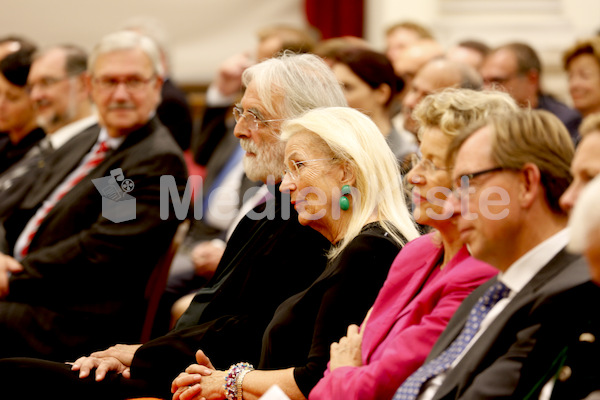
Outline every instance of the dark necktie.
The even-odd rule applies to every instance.
[[[507,296],[510,291],[502,282],[498,281],[487,290],[472,309],[464,328],[458,336],[439,356],[423,365],[416,371],[402,384],[394,395],[393,400],[413,400],[417,398],[420,392],[422,385],[428,380],[447,370],[456,359],[465,349],[479,329],[481,322],[495,304],[501,299]]]

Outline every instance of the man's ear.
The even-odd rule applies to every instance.
[[[519,189],[519,199],[520,203],[523,207],[528,208],[533,204],[538,197],[539,193],[544,190],[542,186],[541,177],[541,173],[538,166],[532,163],[526,163],[521,170],[521,180]]]

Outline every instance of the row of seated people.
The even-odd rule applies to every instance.
[[[234,132],[244,150],[243,165],[249,179],[266,183],[270,197],[246,214],[233,230],[213,278],[199,290],[173,330],[142,345],[120,344],[66,363],[28,358],[4,358],[0,363],[6,393],[11,396],[115,399],[150,396],[179,399],[206,398],[258,398],[276,383],[290,398],[479,398],[539,396],[543,388],[557,398],[580,398],[598,389],[597,368],[592,365],[564,380],[553,379],[575,357],[582,357],[570,339],[590,336],[597,325],[595,314],[581,306],[581,302],[598,302],[599,290],[591,281],[584,258],[566,253],[568,210],[582,184],[572,139],[561,120],[546,111],[521,110],[507,93],[451,88],[424,98],[413,114],[420,124],[420,156],[407,176],[415,206],[411,218],[397,159],[375,122],[349,106],[332,69],[317,56],[286,54],[249,67],[241,75],[245,91],[236,111]],[[600,131],[592,118],[578,152]],[[414,221],[436,230],[420,237]],[[34,375],[37,385],[23,389]],[[125,92],[117,79],[115,94]],[[563,197],[572,180],[571,162],[576,179]],[[575,397],[564,381],[579,391]]]
[[[156,117],[164,75],[159,49],[151,39],[130,30],[104,37],[89,56],[78,47],[65,45],[34,52],[35,46],[11,39],[7,42],[13,49],[0,62],[0,84],[3,100],[3,172],[0,178],[0,233],[1,303],[0,331],[7,340],[0,347],[1,357],[32,355],[60,360],[107,346],[116,340],[139,341],[146,308],[146,288],[157,261],[168,249],[179,223],[172,211],[167,218],[161,217],[160,196],[161,177],[168,174],[174,178],[177,192],[183,193],[187,176],[182,150],[172,135]]]
[[[342,85],[348,105],[369,115],[378,126],[405,172],[410,168],[412,157],[418,153],[418,125],[412,115],[415,108],[425,96],[447,87],[456,87],[505,91],[512,96],[520,107],[549,110],[565,124],[574,142],[578,140],[578,129],[582,116],[600,110],[600,90],[594,79],[582,83],[581,74],[586,75],[578,66],[581,59],[596,59],[589,68],[597,67],[594,75],[600,80],[600,39],[594,38],[579,43],[565,53],[565,67],[569,72],[569,83],[576,111],[541,91],[542,67],[539,56],[531,46],[521,42],[508,43],[492,49],[478,41],[467,41],[445,51],[433,39],[433,35],[423,27],[413,23],[400,23],[387,30],[387,53],[377,52],[364,40],[348,37],[312,42],[306,31],[280,26],[268,27],[259,32],[256,55],[238,54],[225,61],[219,69],[214,82],[209,86],[206,98],[207,107],[199,131],[195,133],[192,148],[197,163],[207,167],[204,185],[203,218],[198,221],[192,220],[191,229],[173,264],[163,301],[163,322],[157,331],[164,334],[186,309],[196,291],[210,279],[223,253],[225,243],[242,215],[264,196],[265,186],[258,190],[260,182],[252,181],[243,173],[242,150],[232,133],[235,123],[230,112],[242,89],[241,74],[255,60],[266,59],[285,49],[315,53],[325,59]],[[248,190],[251,186],[260,192],[254,196]]]

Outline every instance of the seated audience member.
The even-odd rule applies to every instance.
[[[356,326],[349,326],[347,336],[332,346],[329,368],[310,394],[309,400],[348,399],[378,399],[391,398],[399,385],[423,363],[435,341],[464,298],[473,290],[497,273],[496,269],[471,257],[459,234],[456,224],[456,216],[445,214],[443,208],[445,193],[449,193],[451,185],[450,170],[445,164],[446,147],[465,125],[484,118],[490,113],[518,108],[507,94],[481,92],[465,89],[447,89],[425,97],[413,113],[419,123],[421,140],[420,151],[422,158],[416,160],[406,178],[411,185],[415,206],[413,213],[415,220],[420,224],[431,226],[435,231],[408,243],[394,261],[387,279],[375,302],[372,310],[360,329]]]
[[[374,50],[370,43],[364,39],[354,36],[342,36],[340,37],[335,37],[321,40],[315,44],[312,53],[315,54],[324,59],[325,62],[332,66],[335,61],[335,55],[341,51],[350,48],[359,48],[367,50]]]
[[[27,87],[33,102],[37,122],[47,135],[41,140],[17,163],[0,175],[0,195],[3,199],[0,203],[0,219],[27,195],[30,188],[46,165],[45,159],[77,135],[87,130],[97,122],[97,117],[92,112],[92,105],[89,99],[89,91],[86,85],[84,72],[87,68],[87,51],[72,45],[60,45],[51,47],[35,55],[33,60],[28,78]],[[76,157],[72,152],[62,154],[69,157]]]
[[[89,83],[92,97],[100,116],[101,126],[96,125],[95,134],[64,144],[79,152],[65,157],[57,152],[47,160],[48,167],[34,184],[26,197],[10,215],[2,221],[5,234],[0,240],[8,252],[0,255],[0,333],[5,340],[0,345],[0,357],[31,356],[62,360],[106,346],[116,340],[130,341],[139,339],[145,307],[144,294],[146,284],[157,259],[167,250],[178,224],[172,212],[166,220],[160,218],[160,178],[164,175],[172,175],[181,193],[185,184],[186,172],[181,151],[165,129],[153,117],[161,83],[157,49],[151,40],[132,32],[119,32],[103,38],[94,49],[89,62]],[[115,216],[92,180],[111,176],[117,170],[136,185],[130,195],[135,198],[133,214]]]
[[[330,261],[322,275],[307,289],[289,298],[276,311],[264,335],[261,358],[256,371],[246,363],[237,363],[227,371],[216,370],[209,364],[209,348],[197,355],[199,365],[191,365],[173,383],[174,399],[195,395],[216,399],[252,397],[259,397],[275,383],[292,399],[304,399],[322,375],[327,363],[330,344],[345,331],[345,322],[357,323],[364,317],[382,285],[394,258],[405,242],[419,236],[404,202],[401,179],[395,158],[377,127],[370,119],[358,111],[347,107],[314,109],[300,117],[283,123],[282,139],[286,141],[285,154],[286,172],[280,190],[289,192],[300,223],[316,230],[333,244],[328,256]]]
[[[73,365],[34,359],[18,359],[0,360],[0,376],[14,383],[30,377],[29,372],[39,375],[39,392],[32,390],[26,395],[36,399],[41,395],[72,399],[117,399],[145,396],[171,397],[170,387],[177,374],[193,363],[198,348],[207,351],[215,368],[224,369],[241,359],[257,365],[260,360],[261,346],[264,332],[278,306],[289,297],[307,288],[325,270],[326,252],[332,244],[314,229],[300,225],[296,211],[291,207],[288,194],[275,195],[284,169],[284,146],[279,137],[282,120],[299,116],[306,111],[320,106],[347,106],[342,91],[330,68],[318,56],[306,55],[286,55],[257,64],[244,71],[243,80],[246,89],[241,102],[235,132],[245,150],[244,161],[245,171],[250,178],[268,183],[268,199],[246,214],[231,235],[216,272],[209,284],[198,291],[188,309],[171,332],[144,344],[118,345],[77,360]]]
[[[595,177],[600,174],[600,159],[597,154],[600,154],[600,111],[599,113],[591,114],[584,118],[580,127],[581,140],[578,145],[571,165],[571,170],[573,177],[573,181],[560,199],[560,205],[564,210],[569,211],[573,208],[582,189],[591,180]]]
[[[476,70],[479,71],[486,57],[491,50],[489,46],[482,41],[469,39],[471,40],[464,40],[459,42],[446,51],[446,58],[450,60],[464,63],[471,66]]]
[[[186,96],[186,93],[173,82],[170,73],[170,68],[166,30],[160,20],[145,16],[136,16],[127,20],[121,25],[121,29],[134,31],[147,36],[154,40],[158,47],[160,52],[160,58],[163,69],[163,85],[161,89],[161,99],[156,111],[158,117],[160,121],[169,131],[173,136],[178,144],[184,151],[189,149],[192,132],[192,112]]]
[[[393,67],[385,55],[372,50],[354,47],[338,51],[331,56],[332,69],[342,87],[349,106],[359,110],[369,116],[379,128],[393,152],[396,156],[400,165],[408,169],[410,155],[416,153],[417,149],[415,144],[407,141],[394,127],[391,120],[391,106],[397,92],[402,91],[403,83],[395,74]]]
[[[37,126],[33,104],[26,87],[27,79],[31,64],[33,49],[23,49],[6,55],[0,62],[0,173],[4,172],[23,157],[34,145],[44,137],[44,131]]]
[[[397,75],[402,79],[405,84],[405,89],[399,93],[398,97],[401,101],[406,94],[415,76],[420,69],[429,62],[436,59],[444,56],[444,51],[441,45],[434,39],[429,38],[427,39],[421,39],[416,42],[411,44],[399,53],[397,57],[391,61]]]
[[[301,53],[309,52],[313,47],[314,41],[307,30],[285,25],[275,25],[263,28],[258,33],[258,43],[255,54],[237,54],[224,61],[219,68],[215,81],[211,83],[207,92],[207,105],[202,118],[200,129],[193,137],[191,149],[198,164],[205,166],[206,174],[203,181],[203,218],[192,220],[189,232],[175,257],[169,276],[165,294],[162,300],[161,309],[170,309],[173,302],[177,300],[172,312],[175,320],[187,306],[194,293],[212,277],[224,250],[226,240],[238,221],[246,212],[239,214],[244,204],[244,212],[252,209],[255,204],[247,190],[262,183],[247,178],[242,163],[243,151],[233,133],[234,118],[231,113],[233,105],[242,92],[242,72],[257,60],[261,61],[270,58],[287,49]],[[263,186],[261,191],[266,191],[267,187]],[[254,200],[261,198],[259,194]],[[214,197],[207,197],[214,193]]]
[[[600,356],[600,349],[596,338],[600,336],[600,320],[596,311],[587,306],[597,304],[600,300],[600,225],[600,209],[596,206],[600,193],[600,178],[596,177],[583,188],[570,215],[569,224],[571,237],[567,249],[576,254],[585,254],[592,280],[551,299],[532,318],[540,324],[540,328],[535,337],[536,341],[535,346],[525,359],[519,383],[514,398],[557,399],[590,399],[600,397],[600,367],[597,361]]]
[[[563,65],[568,75],[568,83],[569,91],[574,107],[585,117],[593,113],[600,112],[600,36],[596,36],[588,39],[579,41],[570,48],[566,50],[563,56]]]
[[[572,179],[569,170],[574,148],[568,131],[556,116],[544,110],[521,110],[495,115],[483,122],[467,128],[453,140],[449,148],[449,161],[454,163],[452,174],[455,189],[449,203],[455,214],[460,214],[457,220],[458,231],[474,257],[493,265],[500,273],[474,291],[463,301],[435,344],[425,363],[403,383],[393,399],[510,398],[517,385],[523,361],[531,350],[538,325],[529,316],[539,310],[542,302],[589,280],[587,268],[581,257],[571,255],[564,249],[568,241],[567,216],[559,207],[558,200]]]
[[[407,92],[402,102],[402,122],[404,130],[411,133],[416,137],[418,132],[418,126],[412,115],[414,109],[424,97],[428,95],[449,87],[458,88],[464,88],[478,90],[482,88],[482,81],[479,73],[469,66],[465,64],[445,59],[435,59],[419,69],[411,83],[407,89]]]
[[[386,42],[386,46],[385,53],[389,60],[394,64],[401,55],[404,50],[420,40],[427,39],[434,39],[432,32],[429,29],[422,25],[412,21],[400,21],[387,28],[385,32]]]
[[[10,53],[15,52],[19,50],[26,50],[34,52],[37,46],[32,42],[30,40],[18,35],[8,35],[0,38],[0,60]]]
[[[586,397],[593,390],[595,396],[600,396],[598,357],[599,357],[596,337],[600,336],[600,325],[595,312],[591,311],[586,305],[598,303],[599,289],[595,286],[600,284],[600,266],[598,254],[599,232],[600,220],[596,204],[599,194],[600,181],[597,177],[600,173],[600,163],[597,155],[600,150],[600,113],[585,116],[580,127],[581,140],[576,150],[571,167],[573,181],[560,199],[561,208],[570,213],[569,225],[571,238],[567,249],[574,253],[583,253],[587,259],[593,283],[585,283],[566,292],[547,304],[547,313],[538,313],[537,321],[541,324],[534,350],[527,356],[515,394],[515,398],[562,399],[592,399],[592,396]]]
[[[514,98],[521,107],[546,110],[556,115],[567,128],[572,138],[575,142],[579,139],[577,129],[581,121],[581,115],[575,110],[560,102],[551,96],[544,93],[541,88],[542,70],[541,62],[535,50],[525,43],[513,42],[498,47],[492,50],[485,59],[480,71],[484,81],[484,86],[488,89],[494,89],[506,91]]]

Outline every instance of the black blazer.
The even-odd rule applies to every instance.
[[[587,266],[582,258],[568,253],[563,249],[545,266],[531,280],[511,301],[473,345],[458,364],[448,373],[433,399],[477,399],[501,397],[513,393],[519,379],[519,374],[523,361],[532,348],[534,341],[532,337],[539,327],[531,317],[544,300],[589,280],[589,274]],[[430,352],[426,362],[438,356],[460,333],[471,309],[487,288],[496,282],[496,277],[481,286],[465,299]]]
[[[47,189],[54,190],[53,185],[59,184],[79,163],[83,157],[87,154],[97,139],[99,131],[98,125],[93,125],[71,139],[57,150],[46,155],[41,155],[36,163],[30,167],[26,174],[21,177],[9,188],[1,193],[0,210],[0,220],[5,219],[30,193],[32,186],[42,181],[51,180],[44,187],[44,193],[40,193],[36,198],[40,195],[45,194]],[[43,172],[49,168],[48,163],[56,164],[52,173]]]
[[[44,219],[31,243],[28,255],[21,261],[25,271],[13,275],[10,280],[8,302],[19,302],[48,309],[48,318],[55,314],[72,316],[90,324],[89,340],[96,345],[133,340],[138,340],[143,314],[145,285],[159,257],[168,248],[179,222],[171,208],[168,219],[162,220],[160,214],[160,176],[173,174],[182,194],[187,174],[182,152],[167,131],[155,118],[143,127],[129,134],[119,148],[109,153],[106,159],[62,198]],[[50,193],[78,163],[81,158],[95,141],[92,134],[77,137],[77,141],[68,145],[74,150],[73,157],[59,155],[49,160],[49,166],[31,189],[25,200],[4,222],[8,247],[13,250],[15,241],[27,222]],[[136,219],[115,224],[102,216],[102,197],[93,184],[92,179],[110,176],[110,170],[121,168],[126,178],[134,181],[135,187],[130,194],[136,200]],[[38,318],[43,321],[43,311]],[[100,127],[95,126],[96,136]]]
[[[180,319],[175,329],[168,334],[144,344],[135,354],[131,368],[132,377],[144,381],[144,386],[150,385],[152,389],[141,394],[168,397],[171,381],[182,371],[195,361],[195,351],[203,349],[217,369],[226,369],[233,363],[246,360],[257,366],[260,359],[262,336],[276,309],[286,298],[307,288],[325,268],[326,262],[325,254],[331,244],[320,234],[311,228],[299,225],[296,211],[290,206],[289,194],[280,194],[276,188],[270,187],[276,198],[256,207],[251,213],[262,213],[271,209],[259,219],[249,218],[250,212],[242,219],[231,236],[213,279],[199,291],[188,309]]]
[[[534,349],[525,359],[517,389],[513,398],[524,398],[537,399],[541,390],[547,382],[556,378],[551,396],[552,400],[562,400],[583,399],[594,391],[600,390],[600,321],[600,316],[597,311],[597,307],[600,303],[600,287],[590,281],[556,296],[544,303],[532,317],[541,325],[535,336],[536,343]]]

